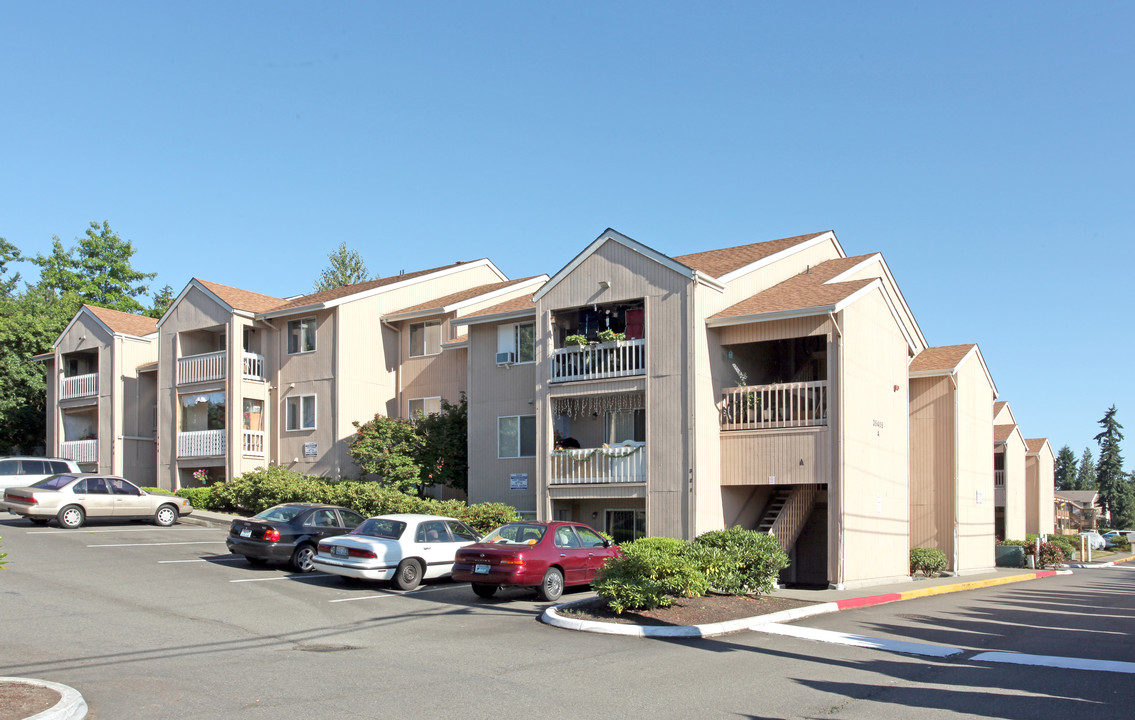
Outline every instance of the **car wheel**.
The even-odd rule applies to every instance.
[[[85,519],[85,514],[82,508],[76,505],[69,505],[60,510],[56,518],[58,523],[61,528],[70,529],[74,529],[82,526]]]
[[[419,561],[414,559],[406,559],[399,563],[394,576],[395,583],[399,589],[406,591],[412,590],[419,586],[422,578],[422,567]]]
[[[558,569],[553,567],[548,569],[538,589],[539,600],[553,602],[557,601],[562,595],[564,588],[562,572]]]
[[[49,518],[28,518],[33,525],[44,526],[48,524],[50,520]]]
[[[492,584],[472,583],[473,592],[480,598],[489,599],[493,597],[500,586]]]
[[[297,572],[306,573],[310,572],[314,569],[313,560],[315,552],[313,547],[308,544],[302,544],[294,551],[291,561],[291,565]]]
[[[172,505],[162,505],[155,513],[153,521],[155,525],[162,527],[168,527],[173,525],[177,522],[178,516],[178,511]]]

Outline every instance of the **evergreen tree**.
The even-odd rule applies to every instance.
[[[1102,429],[1094,438],[1101,448],[1096,467],[1096,477],[1100,500],[1100,504],[1104,511],[1113,515],[1124,509],[1125,494],[1128,490],[1126,475],[1123,469],[1123,460],[1119,444],[1124,438],[1121,431],[1123,427],[1116,419],[1117,409],[1113,404],[1098,423]]]
[[[1096,481],[1095,468],[1092,454],[1090,448],[1086,447],[1081,457],[1075,482],[1074,490],[1092,490],[1096,489]]]
[[[1056,458],[1054,471],[1055,483],[1056,488],[1062,490],[1075,490],[1077,462],[1074,453],[1068,445],[1064,445],[1059,452]]]
[[[58,236],[53,238],[53,246],[50,255],[37,255],[32,261],[41,268],[39,285],[55,292],[59,298],[70,294],[83,298],[84,302],[125,312],[141,313],[146,309],[135,298],[148,292],[147,281],[155,277],[157,273],[144,273],[134,270],[129,261],[136,251],[131,242],[120,239],[105,220],[102,225],[92,222],[84,237],[78,238],[76,247],[66,250]]]
[[[175,295],[171,286],[168,283],[152,296],[153,300],[153,304],[143,313],[148,317],[160,319],[175,299]]]
[[[343,286],[364,282],[373,279],[379,279],[376,274],[372,279],[364,262],[358,252],[354,250],[349,250],[344,242],[340,244],[337,250],[329,254],[330,265],[322,271],[320,278],[314,285],[313,292],[320,292]]]

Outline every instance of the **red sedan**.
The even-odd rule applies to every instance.
[[[491,598],[501,585],[535,587],[541,600],[554,602],[560,598],[566,586],[589,584],[607,560],[620,554],[618,547],[586,525],[568,522],[517,522],[507,524],[491,532],[480,542],[465,547],[457,552],[452,574],[454,581],[470,582],[476,595],[483,598]]]

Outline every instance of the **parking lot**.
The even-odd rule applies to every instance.
[[[916,657],[758,633],[742,633],[705,641],[656,641],[562,631],[537,622],[544,605],[523,590],[504,590],[493,600],[476,599],[468,585],[431,580],[415,591],[401,592],[383,584],[346,582],[336,577],[252,566],[226,552],[225,529],[180,524],[167,529],[139,523],[95,524],[69,532],[0,514],[0,551],[8,553],[9,568],[0,574],[5,628],[0,650],[0,675],[41,678],[67,684],[83,692],[94,718],[257,718],[430,717],[457,712],[468,718],[601,713],[638,717],[909,717],[916,707],[921,718],[958,716],[1035,717],[1039,707],[1063,717],[1091,717],[1135,702],[1130,676]],[[993,619],[1004,605],[1024,644],[1047,634],[1055,650],[1086,653],[1103,638],[1123,656],[1119,636],[1129,637],[1135,615],[1130,596],[1135,570],[1117,568],[1100,591],[1089,574],[1028,583],[1051,607],[1062,594],[1095,611],[1100,622],[1080,628],[1063,627],[1058,613],[1024,616],[1023,607],[1040,607],[1023,588],[1005,588],[881,606],[867,614],[851,611],[816,621],[825,628],[880,631],[922,639],[907,626],[937,627],[934,640],[1011,651],[1017,634],[997,635]],[[951,632],[950,617],[968,618]],[[565,600],[588,596],[586,591],[566,594]]]

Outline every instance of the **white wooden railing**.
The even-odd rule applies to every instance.
[[[816,485],[805,484],[796,486],[771,527],[769,534],[775,536],[785,552],[790,552],[793,546],[800,535],[811,513],[819,492]]]
[[[60,378],[60,400],[97,396],[98,391],[98,373],[87,374],[65,377]]]
[[[261,380],[267,379],[264,370],[265,358],[261,355],[256,354],[245,351],[243,354],[243,378]]]
[[[222,350],[214,352],[183,357],[177,360],[177,384],[184,384],[224,379],[226,375],[226,352]]]
[[[814,381],[728,388],[723,391],[720,409],[722,430],[742,430],[815,426],[827,426],[828,385],[826,381]]]
[[[98,439],[85,439],[87,440],[67,441],[61,442],[59,451],[62,458],[72,460],[79,463],[90,463],[98,461]]]
[[[995,487],[1004,487],[1005,481],[1005,471],[994,469],[994,483]]]
[[[264,457],[264,445],[265,433],[262,431],[257,431],[243,430],[242,435],[243,454],[247,456],[253,456]]]
[[[645,374],[645,338],[583,346],[574,346],[554,349],[551,359],[551,382],[558,382],[609,378]]]
[[[177,454],[178,458],[187,457],[208,457],[223,456],[225,452],[225,430],[208,430],[204,431],[179,432],[177,436]]]
[[[645,482],[645,446],[635,446],[592,449],[570,449],[553,451],[552,455],[550,485],[568,484],[619,483]]]

